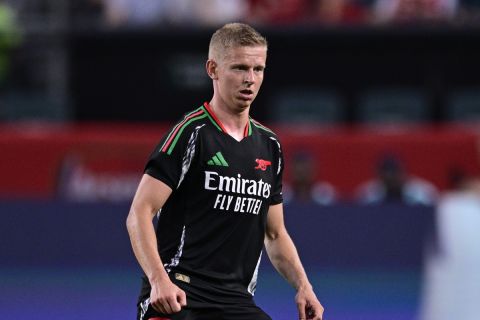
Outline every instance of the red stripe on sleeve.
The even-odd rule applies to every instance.
[[[184,119],[181,123],[179,123],[170,137],[167,142],[162,149],[162,152],[166,152],[171,143],[174,139],[176,135],[182,126],[192,118],[197,116],[204,112],[205,111],[201,110],[197,112],[192,114]]]

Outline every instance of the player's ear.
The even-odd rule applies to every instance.
[[[206,70],[208,75],[212,80],[216,80],[218,79],[217,70],[217,64],[214,60],[210,59],[208,59],[206,63]]]

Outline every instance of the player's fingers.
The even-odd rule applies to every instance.
[[[310,310],[311,310],[311,317],[308,317],[308,315],[307,315],[307,319],[318,320],[322,320],[323,318],[324,308],[319,303],[318,305],[312,306]]]
[[[185,292],[183,290],[179,290],[179,292],[177,296],[177,300],[181,307],[185,306],[187,305],[187,301]]]
[[[169,308],[172,311],[169,313],[176,313],[181,311],[181,306],[179,302],[177,301],[177,297],[175,296],[176,297],[171,297],[167,299],[167,301]]]
[[[303,302],[298,302],[297,305],[298,312],[299,318],[299,320],[306,320],[305,310],[306,304]]]
[[[170,314],[173,313],[170,305],[168,301],[169,298],[167,297],[163,297],[159,300],[158,304],[160,309],[164,311],[161,311],[166,314]]]
[[[167,313],[165,308],[163,306],[161,302],[157,300],[156,301],[152,301],[151,304],[151,305],[155,311],[162,313]]]
[[[308,310],[307,311],[306,316],[306,320],[322,320],[321,316],[316,313],[314,312],[316,311],[310,310],[312,311]]]
[[[309,305],[307,305],[305,309],[306,309],[305,314],[306,312],[306,320],[317,320],[316,313],[314,309]]]
[[[167,314],[171,314],[174,313],[174,312],[169,301],[167,300],[165,300],[163,304],[163,305],[165,309]]]

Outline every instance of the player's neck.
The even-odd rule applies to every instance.
[[[244,137],[245,127],[247,126],[249,117],[249,108],[242,111],[238,112],[231,110],[227,107],[222,107],[222,105],[213,100],[208,104],[211,110],[222,124],[228,134],[238,141],[241,141]]]

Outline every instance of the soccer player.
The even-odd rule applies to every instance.
[[[134,253],[145,274],[138,304],[138,319],[172,319],[203,319],[254,320],[272,319],[255,304],[253,298],[263,245],[274,266],[295,288],[299,319],[322,319],[323,309],[314,292],[301,263],[294,245],[284,226],[281,186],[284,165],[281,146],[275,134],[249,116],[249,111],[262,83],[266,66],[267,44],[266,39],[250,26],[234,22],[218,29],[211,38],[206,70],[213,83],[213,98],[188,114],[165,135],[151,155],[133,201],[127,220],[127,225]],[[155,230],[151,220],[158,214],[158,223]]]

